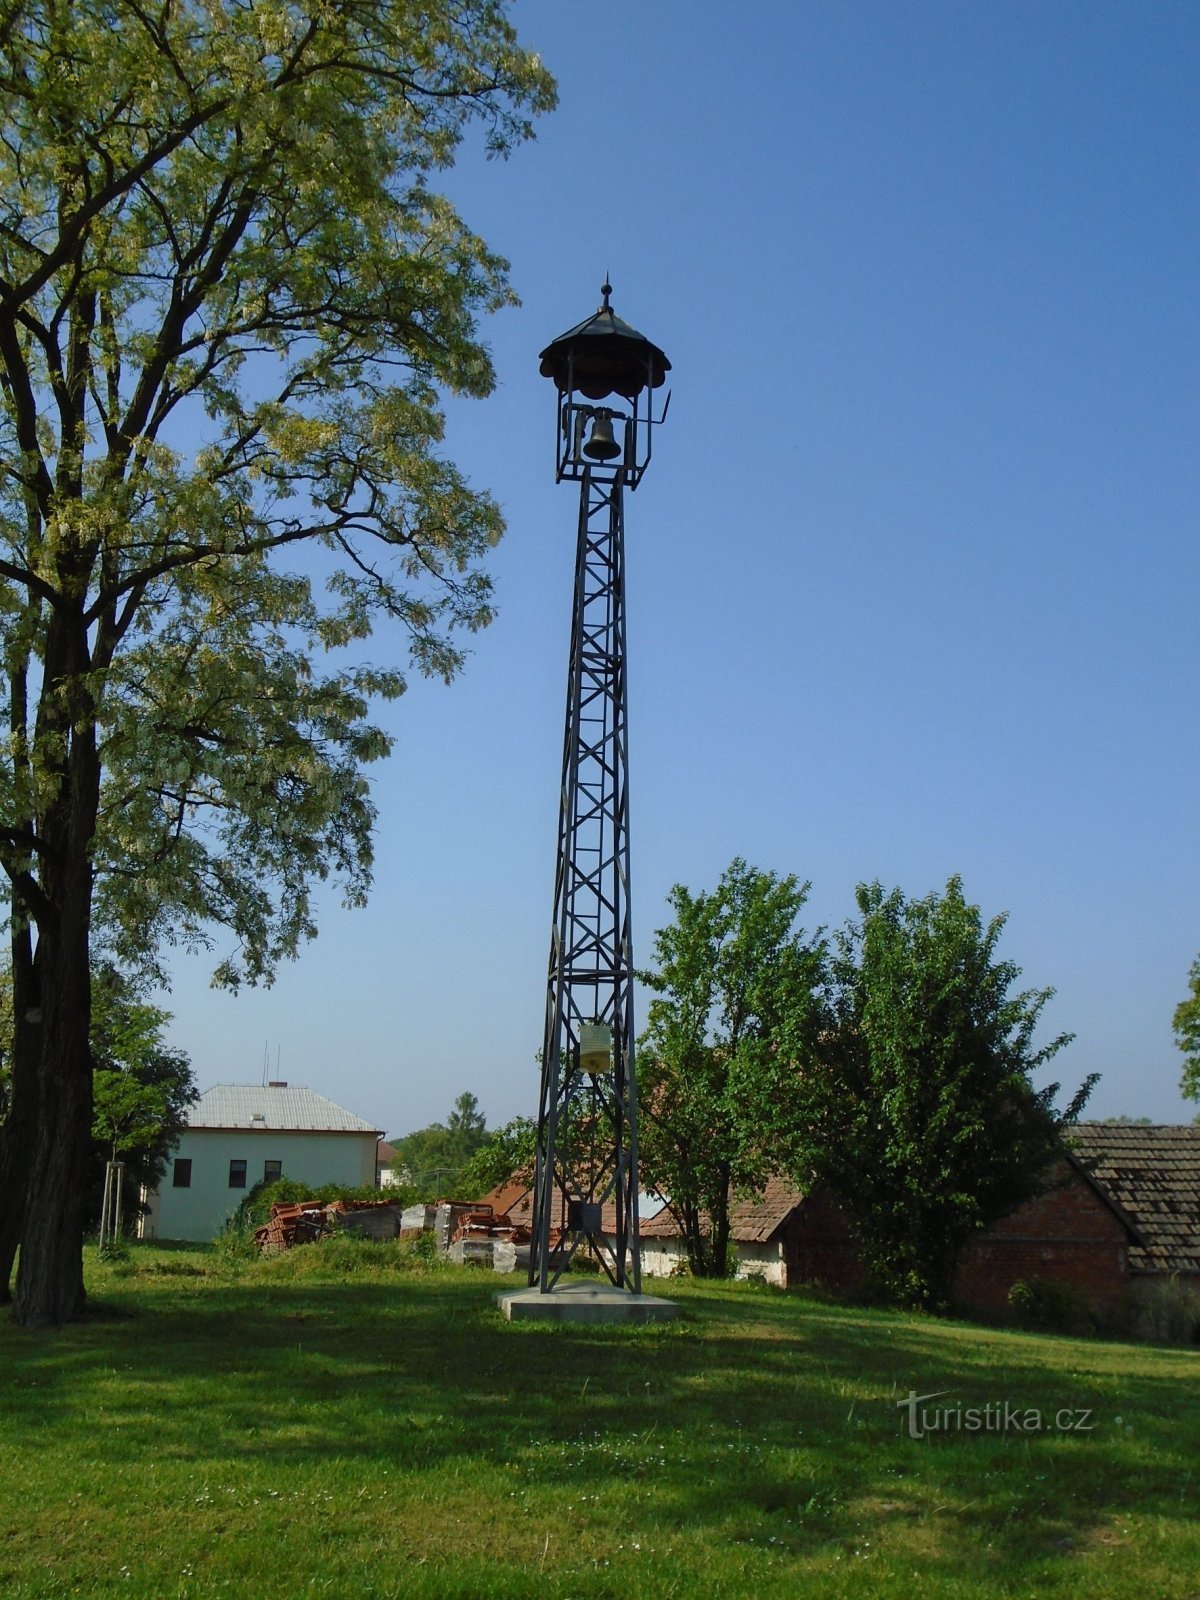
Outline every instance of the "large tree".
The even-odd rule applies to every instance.
[[[638,976],[654,993],[638,1052],[640,1167],[643,1182],[663,1196],[684,1237],[691,1269],[698,1275],[725,1275],[728,1261],[730,1197],[757,1194],[793,1147],[794,1082],[810,1063],[824,1024],[824,943],[796,927],[809,886],[750,867],[739,857],[725,870],[715,890],[695,894],[678,884],[668,894],[675,921],[654,936],[655,969]]]
[[[458,1172],[454,1187],[457,1195],[465,1199],[477,1199],[511,1180],[532,1185],[536,1158],[536,1120],[526,1116],[518,1116],[499,1128],[491,1131]]]
[[[455,1187],[460,1172],[487,1140],[486,1120],[473,1093],[463,1092],[457,1098],[445,1122],[438,1122],[390,1140],[396,1152],[398,1165],[404,1169],[408,1181],[417,1187],[421,1194],[431,1198]]]
[[[0,1272],[7,1283],[15,1227],[22,1238],[14,1315],[25,1325],[60,1322],[82,1310],[81,1215],[92,1118],[88,978],[94,925],[123,958],[151,953],[163,937],[203,942],[216,922],[232,930],[236,948],[218,970],[226,981],[263,978],[312,931],[309,884],[331,872],[357,900],[369,879],[371,807],[361,767],[388,747],[367,719],[370,697],[404,687],[393,642],[380,669],[349,655],[319,668],[320,650],[360,645],[380,617],[394,624],[420,670],[451,677],[461,658],[450,631],[489,620],[489,589],[479,561],[501,533],[499,510],[440,455],[439,390],[483,396],[493,381],[477,318],[511,301],[505,266],[429,185],[475,119],[500,154],[529,134],[529,116],[552,105],[553,85],[536,58],[518,47],[501,0],[297,0],[240,5],[231,0],[2,0],[0,19],[0,639],[9,708],[0,785],[0,860],[13,892],[14,1071],[0,1165],[6,1208]],[[280,558],[299,544],[309,551],[290,572]]]
[[[835,937],[832,955],[833,1021],[811,1070],[799,1076],[795,1097],[799,1143],[792,1169],[806,1185],[814,1175],[830,1184],[850,1218],[864,1264],[877,1284],[903,1302],[936,1310],[948,1304],[959,1249],[973,1234],[1037,1191],[1061,1151],[1064,1126],[1075,1121],[1096,1079],[1090,1076],[1063,1112],[1054,1108],[1059,1084],[1036,1088],[1032,1076],[1071,1039],[1066,1033],[1038,1044],[1037,1027],[1053,990],[1014,991],[1021,969],[996,954],[1006,917],[984,920],[954,876],[942,893],[911,901],[897,889],[886,894],[878,882],[857,887],[859,918]]]
[[[1173,1029],[1176,1041],[1185,1058],[1180,1087],[1184,1097],[1200,1101],[1200,956],[1192,963],[1188,976],[1189,996],[1176,1007],[1173,1016]]]

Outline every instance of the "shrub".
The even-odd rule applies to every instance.
[[[1020,1325],[1033,1330],[1066,1334],[1085,1334],[1095,1332],[1096,1318],[1086,1298],[1076,1289],[1070,1286],[1041,1279],[1036,1276],[1013,1283],[1008,1295],[1008,1303]]]
[[[443,1261],[442,1253],[439,1248],[436,1233],[430,1229],[422,1232],[411,1240],[405,1242],[403,1247],[414,1260],[430,1267]]]
[[[1144,1281],[1131,1288],[1122,1309],[1124,1328],[1133,1338],[1148,1342],[1181,1344],[1200,1343],[1200,1294],[1180,1281],[1176,1274],[1165,1279]]]
[[[578,1249],[571,1259],[569,1271],[575,1274],[598,1276],[602,1270],[600,1261],[593,1253],[590,1247]]]
[[[436,1250],[431,1254],[423,1245],[423,1240],[434,1236],[424,1235],[417,1241],[382,1242],[363,1239],[346,1234],[334,1234],[307,1246],[290,1249],[271,1256],[259,1257],[254,1267],[254,1275],[268,1280],[335,1279],[396,1274],[423,1274],[448,1270],[448,1265]]]
[[[218,1266],[235,1269],[242,1265],[255,1259],[258,1254],[257,1244],[254,1236],[256,1224],[249,1215],[245,1214],[243,1202],[225,1224],[213,1241],[213,1258]]]

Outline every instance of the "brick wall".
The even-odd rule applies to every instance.
[[[1065,1162],[1060,1164],[1051,1188],[996,1223],[964,1249],[955,1282],[955,1297],[966,1307],[995,1313],[1007,1308],[1009,1290],[1016,1281],[1035,1277],[1076,1290],[1095,1308],[1116,1302],[1129,1285],[1128,1236],[1123,1225],[1083,1176]]]
[[[1115,1302],[1130,1283],[1126,1229],[1084,1177],[1064,1161],[1056,1173],[1052,1188],[996,1223],[964,1249],[955,1282],[955,1299],[966,1308],[991,1313],[1006,1311],[1009,1291],[1015,1282],[1034,1277],[1074,1288],[1096,1307]],[[865,1276],[856,1255],[846,1216],[830,1192],[820,1190],[802,1204],[787,1225],[784,1242],[788,1284],[816,1282],[851,1295],[865,1287]]]
[[[855,1250],[846,1215],[829,1191],[819,1189],[799,1206],[785,1226],[783,1240],[787,1286],[809,1283],[821,1284],[839,1292],[854,1294],[865,1288],[866,1279]]]

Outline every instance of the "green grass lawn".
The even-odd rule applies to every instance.
[[[1017,1334],[829,1305],[755,1286],[671,1283],[681,1320],[652,1328],[568,1328],[502,1321],[490,1294],[512,1282],[480,1271],[420,1270],[395,1247],[334,1244],[232,1271],[205,1253],[139,1248],[127,1265],[90,1264],[97,1317],[51,1336],[25,1334],[0,1321],[4,1406],[0,1448],[0,1595],[9,1600],[55,1595],[195,1596],[482,1597],[952,1596],[1195,1597],[1200,1593],[1200,1353]],[[910,1392],[952,1391],[929,1406],[1039,1408],[1048,1424],[1064,1409],[1091,1411],[1091,1431],[942,1431],[914,1440],[898,1402]]]

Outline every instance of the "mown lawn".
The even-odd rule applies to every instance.
[[[1200,1588],[1200,1353],[1015,1334],[828,1305],[754,1286],[671,1283],[681,1321],[647,1329],[560,1328],[502,1322],[490,1299],[500,1280],[484,1272],[418,1269],[392,1246],[333,1246],[231,1272],[203,1253],[139,1248],[127,1266],[91,1268],[99,1317],[51,1336],[30,1336],[0,1322],[4,1407],[0,1451],[0,1596],[12,1600],[51,1595],[355,1597],[555,1597],[977,1596],[1197,1597]],[[1091,1410],[1091,1431],[942,1432],[914,1441],[898,1402],[911,1391],[952,1391],[932,1406],[1039,1408],[1050,1423],[1061,1409]]]

